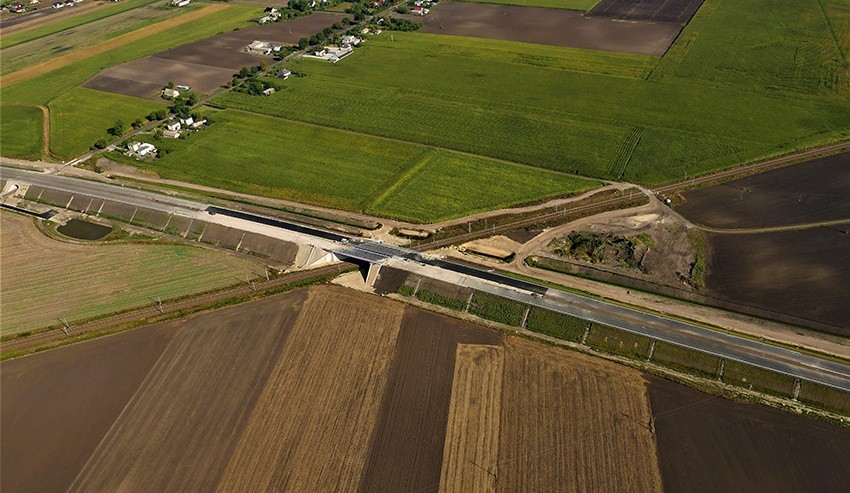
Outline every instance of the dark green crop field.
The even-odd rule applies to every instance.
[[[339,64],[304,59],[288,65],[307,76],[288,79],[284,89],[268,99],[228,92],[215,100],[216,104],[468,152],[588,176],[655,185],[850,136],[850,97],[847,54],[850,49],[850,8],[840,0],[775,5],[765,0],[750,2],[708,0],[665,58],[640,57],[501,41],[416,33],[382,33]]]
[[[421,222],[434,222],[475,212],[558,195],[582,192],[600,185],[596,181],[509,163],[365,135],[233,110],[223,110],[212,115],[213,123],[206,129],[193,134],[186,140],[152,140],[166,155],[143,165],[166,177],[247,193],[354,211],[367,211],[390,217]]]

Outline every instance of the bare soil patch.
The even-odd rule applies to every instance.
[[[631,21],[642,21],[676,23],[683,25],[687,24],[703,3],[703,0],[602,0],[585,15],[589,16]]]
[[[436,5],[428,16],[401,16],[424,24],[420,32],[505,40],[624,53],[658,56],[663,55],[678,35],[683,26],[670,23],[650,23],[620,22],[603,18],[585,17],[579,12],[556,9],[499,5],[475,3],[447,2]]]
[[[2,446],[0,457],[0,490],[24,492],[66,491],[100,441],[144,379],[174,335],[173,331],[158,326],[108,337],[29,357],[0,363],[0,403]]]
[[[676,206],[677,211],[695,223],[715,228],[756,228],[792,225],[850,218],[850,153],[843,153],[773,170],[721,184],[684,192],[684,202]]]
[[[212,92],[227,83],[235,72],[245,66],[254,66],[273,58],[244,52],[245,47],[254,41],[264,41],[285,44],[296,44],[301,37],[309,37],[343,18],[337,14],[317,13],[310,16],[229,32],[187,44],[146,57],[128,62],[106,69],[86,83],[85,87],[121,94],[158,100],[160,91],[169,80],[176,84],[190,86],[193,92],[204,94]]]
[[[805,230],[755,234],[713,235],[708,240],[710,252],[709,274],[706,279],[707,289],[716,296],[777,313],[799,318],[803,325],[811,325],[805,321],[816,321],[821,329],[841,336],[850,336],[850,292],[847,288],[847,280],[850,276],[850,236],[846,232],[850,227],[850,223],[832,228],[823,227]]]
[[[370,449],[366,470],[360,489],[366,491],[436,491],[440,483],[444,447],[452,389],[456,350],[458,343],[499,345],[502,335],[487,329],[416,308],[409,308],[405,313],[389,378],[387,392],[380,410]]]
[[[167,82],[171,81],[176,84],[190,86],[194,92],[203,94],[211,92],[226,83],[232,76],[235,70],[211,65],[164,59],[152,56],[138,59],[105,69],[84,84],[84,87],[114,93],[161,101],[160,92]],[[244,65],[257,63],[257,58],[247,53],[236,53],[243,56]]]
[[[850,454],[850,429],[841,428],[757,404],[735,402],[708,395],[679,384],[651,377],[649,388],[664,489],[669,492],[766,491],[812,492],[843,491],[850,482],[850,470],[846,466],[846,459]]]
[[[645,380],[639,372],[576,353],[566,353],[561,349],[543,346],[520,338],[510,338],[506,350],[499,445],[498,491],[550,491],[554,488],[563,491],[661,491],[661,483],[653,437],[649,427],[650,409]]]

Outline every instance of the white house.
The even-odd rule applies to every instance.
[[[176,98],[180,96],[180,92],[175,89],[172,89],[166,88],[162,90],[162,96],[166,98]]]
[[[193,130],[197,130],[204,127],[206,125],[207,121],[206,119],[203,119],[195,121],[188,126]]]
[[[129,156],[136,156],[143,159],[149,156],[154,156],[158,153],[156,148],[153,144],[134,141],[127,145],[127,150],[126,154]]]
[[[188,127],[192,125],[194,122],[193,118],[190,115],[189,117],[183,118],[179,118],[179,121],[180,125]]]
[[[166,122],[166,126],[167,130],[172,131],[179,131],[181,128],[181,123],[178,121],[171,121],[167,123]]]
[[[277,73],[277,77],[282,79],[285,80],[289,78],[291,74],[291,71],[287,69],[279,69]]]
[[[270,87],[263,91],[263,95],[266,96],[270,96],[276,92],[274,88]]]
[[[259,41],[254,41],[246,47],[245,51],[251,53],[257,53],[265,55],[270,55],[273,53],[278,52],[282,49],[282,45],[267,42]]]
[[[350,35],[346,35],[341,38],[341,44],[344,45],[358,46],[362,41],[362,39],[358,37]]]
[[[180,137],[180,131],[178,130],[165,130],[162,135],[163,137],[168,138],[172,138],[176,139]]]
[[[188,5],[190,2],[190,0],[172,0],[170,5],[177,7],[182,7]]]

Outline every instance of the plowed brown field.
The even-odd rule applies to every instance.
[[[355,292],[338,288],[312,291],[283,351],[278,355],[275,367],[245,430],[219,486],[219,491],[353,491],[360,482],[367,450],[386,382],[387,373],[404,311],[402,304],[360,303],[360,296]]]
[[[575,354],[512,337],[507,343],[499,440],[498,491],[586,491],[648,492],[662,490],[653,436],[650,430],[650,408],[645,381],[641,373],[580,354]]]
[[[334,286],[318,286],[266,299],[2,363],[2,448],[0,474],[3,491],[658,491],[663,486],[680,491],[727,491],[738,486],[750,491],[780,489],[785,484],[760,473],[741,479],[749,471],[780,471],[797,490],[815,480],[824,492],[848,480],[846,431],[797,416],[748,404],[733,404],[737,412],[727,413],[721,400],[667,392],[652,394],[657,430],[650,424],[650,400],[645,377],[635,370],[580,354],[522,339],[400,303]]]

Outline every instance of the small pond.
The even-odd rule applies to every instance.
[[[112,231],[112,227],[85,221],[76,219],[72,219],[66,224],[57,228],[57,232],[69,237],[84,240],[97,240],[103,238]]]

